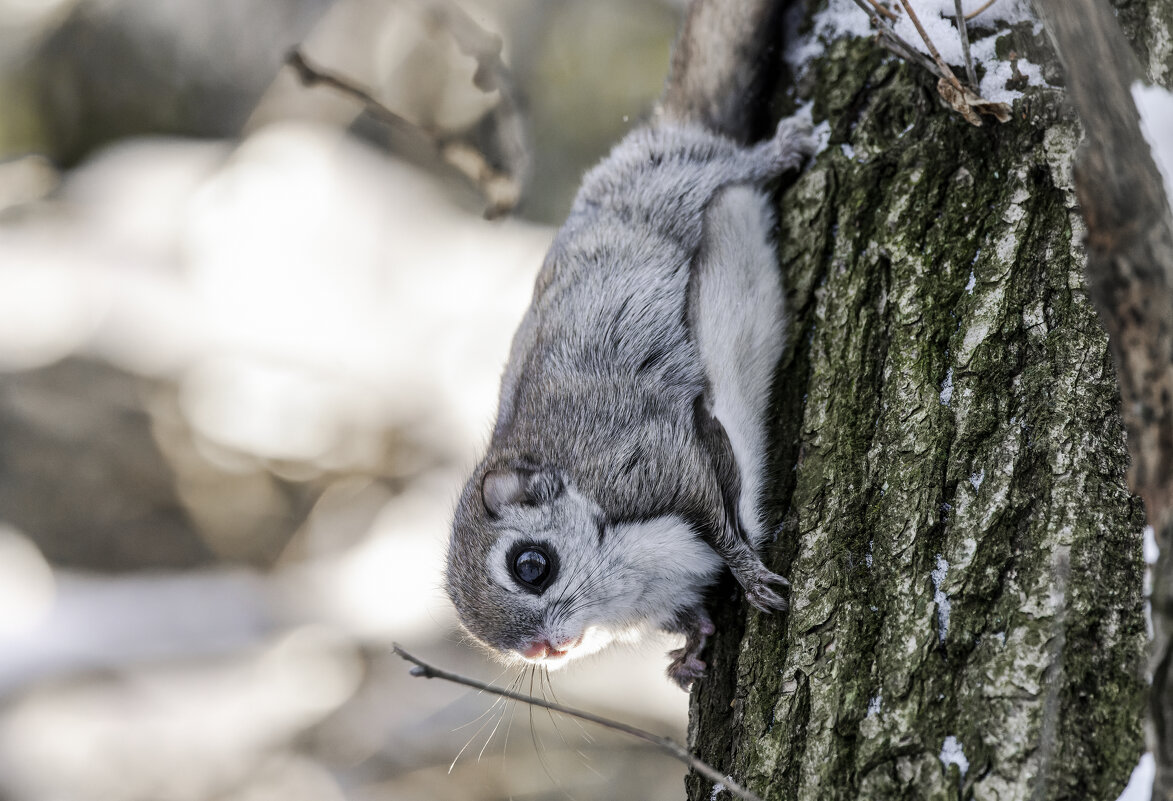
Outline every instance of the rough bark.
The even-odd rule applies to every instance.
[[[693,690],[690,738],[699,755],[770,799],[1115,799],[1142,751],[1145,651],[1141,543],[1144,510],[1127,488],[1128,455],[1108,340],[1087,295],[1082,227],[1073,191],[1071,166],[1080,131],[1053,91],[1034,92],[1006,125],[974,128],[940,106],[930,78],[880,52],[872,42],[857,40],[833,44],[814,68],[815,117],[831,122],[832,145],[780,199],[781,256],[792,314],[790,345],[778,379],[772,503],[780,529],[769,562],[794,583],[789,616],[764,616],[740,606],[733,591],[717,600],[719,631],[710,651],[710,674]],[[999,50],[1027,52],[1041,40],[1024,29],[1008,35]],[[714,798],[711,784],[691,776],[689,798]],[[967,770],[941,753],[949,737],[963,749]]]

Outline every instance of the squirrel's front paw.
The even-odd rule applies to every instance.
[[[807,119],[797,116],[782,118],[777,127],[774,136],[768,145],[774,150],[773,157],[781,170],[794,169],[802,165],[806,158],[814,154],[818,148],[818,143],[813,134],[813,128]]]
[[[668,655],[672,660],[667,669],[667,675],[687,692],[692,682],[701,677],[705,671],[706,663],[699,658],[705,646],[708,637],[715,633],[715,627],[703,606],[698,605],[682,613],[674,625],[667,630],[685,634],[686,639],[683,647],[670,651]]]
[[[667,669],[667,675],[684,690],[688,691],[692,683],[703,675],[707,664],[685,648],[670,651],[668,655],[674,657]]]

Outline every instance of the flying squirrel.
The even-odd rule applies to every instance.
[[[706,669],[700,654],[715,628],[705,608],[705,593],[728,567],[752,605],[765,612],[787,609],[785,578],[766,569],[758,553],[767,538],[761,515],[769,394],[785,337],[784,295],[772,236],[775,220],[765,184],[800,165],[814,149],[807,124],[788,117],[760,142],[765,100],[778,70],[782,2],[776,0],[694,0],[676,44],[666,87],[649,123],[630,132],[585,178],[536,279],[533,299],[513,339],[502,379],[497,419],[486,451],[457,501],[447,555],[446,585],[461,622],[474,637],[500,654],[553,667],[600,649],[615,638],[656,629],[685,635],[684,647],[670,652],[669,677],[686,689]]]

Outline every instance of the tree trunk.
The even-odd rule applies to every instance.
[[[1007,124],[975,128],[941,106],[931,77],[889,56],[871,41],[856,39],[833,43],[812,69],[815,118],[830,120],[832,144],[780,199],[780,252],[791,311],[790,344],[776,386],[773,510],[779,533],[768,562],[792,581],[791,613],[772,617],[748,610],[731,586],[722,590],[708,674],[693,691],[690,740],[698,755],[769,799],[1116,799],[1144,748],[1141,726],[1146,688],[1141,503],[1127,490],[1128,455],[1112,358],[1084,282],[1085,253],[1070,169],[1080,130],[1056,90],[1031,91]],[[1042,39],[1024,25],[999,43],[1040,64]],[[687,787],[693,801],[728,797],[694,774]],[[1123,20],[1144,27],[1147,4],[1133,2]],[[1162,60],[1142,42],[1142,57],[1149,66]]]

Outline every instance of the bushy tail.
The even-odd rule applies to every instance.
[[[692,0],[673,53],[669,76],[657,112],[662,120],[698,122],[743,144],[770,136],[773,129],[767,107],[782,66],[782,16],[785,0]]]

